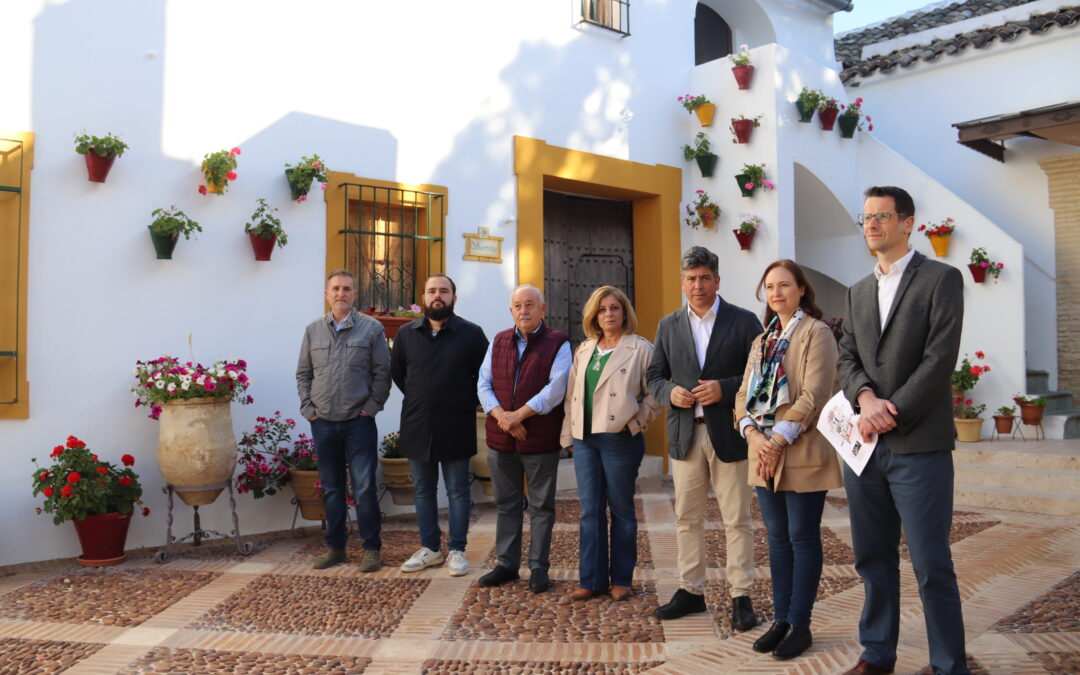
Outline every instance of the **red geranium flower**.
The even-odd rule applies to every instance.
[[[61,445],[56,445],[50,456],[53,457],[57,457],[61,455],[65,448]]]
[[[61,490],[61,497],[66,498],[70,497],[74,489],[69,485],[65,485]]]
[[[103,474],[107,474],[108,472],[108,468],[103,466],[101,466],[96,469],[98,473]]]
[[[980,359],[984,359],[986,354],[982,351],[975,351],[975,356]]]
[[[52,486],[48,486],[44,489],[42,494],[46,497],[52,497],[54,493],[54,490]]]
[[[147,506],[142,509],[142,515],[145,517],[149,515],[150,514],[150,510]]]
[[[132,478],[128,476],[123,476],[118,479],[118,481],[122,486],[126,487],[130,485],[132,481]]]
[[[200,195],[206,195],[208,192],[206,185],[199,185],[197,189]]]
[[[121,458],[121,462],[126,466],[133,466],[135,460],[133,456],[129,454],[124,454]]]
[[[45,470],[39,475],[39,480],[43,481],[47,479],[51,474],[49,471]]]
[[[237,176],[236,172],[232,171],[230,171],[226,174],[226,178],[231,181],[236,180]]]
[[[67,476],[67,482],[73,484],[78,483],[82,476],[77,472],[73,471]]]
[[[77,438],[73,436],[69,436],[67,440],[66,447],[71,448],[85,447],[86,444]]]
[[[230,151],[230,155],[237,156],[241,155],[241,149],[238,147],[233,147]]]

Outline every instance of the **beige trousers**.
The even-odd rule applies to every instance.
[[[691,449],[684,460],[672,460],[672,474],[674,479],[677,532],[678,562],[681,589],[699,595],[703,594],[706,577],[706,547],[704,531],[704,518],[709,485],[713,487],[725,528],[727,558],[725,570],[732,597],[749,596],[755,576],[753,557],[753,533],[750,508],[752,492],[748,482],[748,460],[725,463],[716,458],[704,424],[696,425]]]

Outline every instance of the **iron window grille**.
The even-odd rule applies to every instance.
[[[630,36],[630,27],[629,0],[580,0],[580,7],[578,24],[585,23],[594,25],[617,33],[623,37]]]

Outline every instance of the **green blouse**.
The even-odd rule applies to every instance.
[[[584,433],[589,434],[592,428],[591,421],[593,402],[596,387],[605,366],[613,350],[601,350],[598,346],[589,361],[585,374],[584,401]]]

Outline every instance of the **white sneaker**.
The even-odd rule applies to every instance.
[[[449,575],[455,577],[462,576],[466,574],[468,570],[468,562],[464,552],[455,550],[450,550],[447,559]]]
[[[422,547],[412,555],[400,568],[402,572],[414,572],[443,563],[444,557],[441,551],[433,551],[425,547]]]

